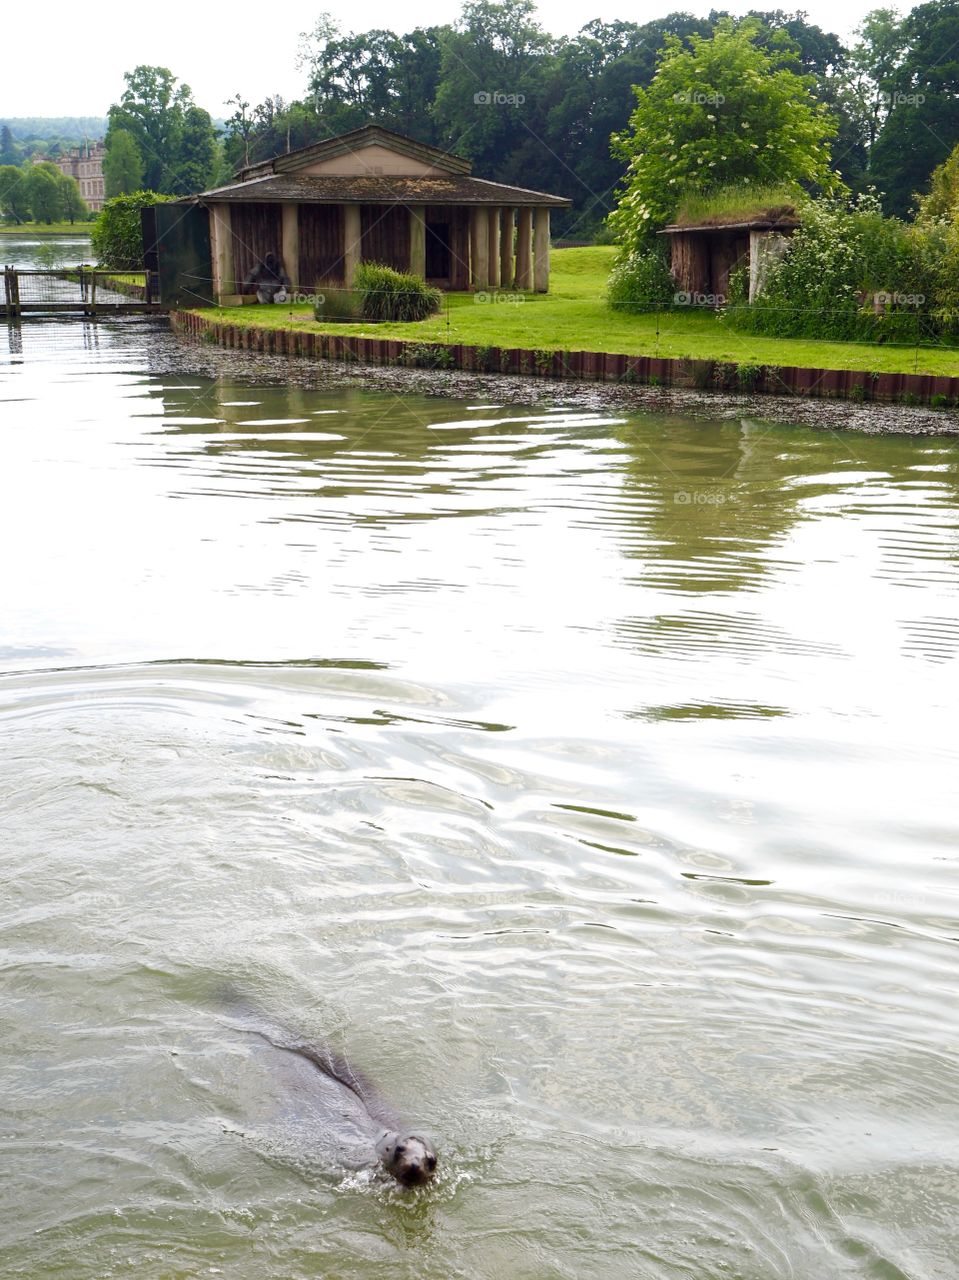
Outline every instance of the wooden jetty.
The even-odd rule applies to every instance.
[[[0,315],[7,318],[16,318],[31,314],[74,314],[87,317],[100,315],[165,313],[168,309],[157,300],[155,280],[148,272],[121,273],[84,266],[58,268],[50,270],[28,269],[6,266],[3,270],[3,293],[0,302]]]

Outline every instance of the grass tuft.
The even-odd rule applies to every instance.
[[[760,220],[772,221],[795,218],[803,200],[802,191],[790,184],[779,184],[763,186],[742,183],[719,188],[710,192],[690,194],[680,202],[674,221],[680,225],[723,225],[733,223]]]

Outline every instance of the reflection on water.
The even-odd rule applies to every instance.
[[[14,1277],[117,1275],[552,1277],[929,1278],[951,1275],[957,1253],[956,773],[957,457],[953,441],[818,434],[765,424],[519,407],[199,376],[154,324],[77,324],[24,325],[1,367],[4,547],[0,641],[0,799],[4,812],[0,941],[6,1016],[0,1062],[9,1211],[0,1225],[0,1271]],[[254,1050],[216,1004],[227,978],[300,1031],[346,1043],[402,1109],[430,1126],[445,1155],[437,1188],[410,1199],[370,1175],[332,1167],[269,1054]]]
[[[30,230],[16,231],[6,230],[0,237],[0,253],[4,262],[24,270],[40,270],[53,269],[63,265],[92,264],[94,260],[89,233],[48,235]]]

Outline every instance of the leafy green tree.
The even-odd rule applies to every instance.
[[[167,68],[141,65],[124,75],[126,86],[119,103],[110,106],[109,115],[108,148],[112,143],[113,130],[122,129],[133,138],[143,162],[143,180],[147,189],[167,192],[175,179],[175,163],[181,128],[183,103],[190,96],[187,86],[178,86],[176,78]]]
[[[609,136],[625,127],[635,103],[634,86],[649,86],[656,71],[656,53],[669,33],[684,39],[692,34],[709,35],[713,27],[707,20],[676,12],[641,26],[629,22],[590,21],[573,38],[559,42],[554,57],[550,58],[537,99],[541,118],[532,120],[517,151],[499,161],[494,172],[501,179],[566,195],[575,202],[571,214],[557,213],[555,223],[558,230],[573,236],[587,236],[596,231],[615,205],[614,194],[623,179],[624,163],[609,151]]]
[[[223,105],[236,107],[235,111],[225,122],[227,139],[226,146],[227,157],[234,168],[246,167],[251,164],[250,145],[255,133],[256,125],[249,113],[250,103],[238,93]]]
[[[934,169],[946,160],[959,138],[959,0],[932,0],[913,9],[903,21],[902,30],[905,51],[890,83],[888,116],[875,143],[870,160],[871,179],[884,195],[884,206],[889,213],[904,217],[910,210],[915,193],[925,190]]]
[[[216,171],[217,155],[216,134],[208,111],[191,104],[184,109],[176,165],[177,189],[185,193],[193,193],[203,191],[209,187]]]
[[[495,173],[504,161],[531,137],[542,133],[532,118],[541,102],[555,42],[536,21],[534,0],[466,0],[457,24],[443,35],[441,42],[440,80],[433,111],[446,143],[471,160],[485,173]]]
[[[142,269],[144,261],[140,212],[142,208],[174,197],[147,190],[142,190],[111,198],[106,201],[93,226],[90,239],[100,266],[115,270],[128,271]]]
[[[30,217],[30,198],[23,168],[12,165],[2,165],[0,169],[0,213],[5,218],[11,219],[19,225]]]
[[[867,145],[871,149],[889,112],[889,106],[896,89],[896,78],[903,60],[906,40],[902,20],[896,10],[891,8],[882,8],[869,11],[855,32],[856,40],[850,51],[851,88],[857,99],[867,138]]]
[[[38,222],[52,223],[61,219],[64,213],[63,190],[61,182],[62,175],[59,169],[50,162],[41,162],[31,166],[27,172],[26,181],[31,212],[33,219]]]
[[[655,77],[649,88],[636,90],[637,103],[627,130],[613,138],[616,152],[628,165],[625,188],[610,221],[623,243],[637,245],[669,220],[682,196],[737,183],[815,185],[830,191],[840,184],[829,166],[829,139],[836,133],[836,123],[812,97],[812,78],[791,70],[789,47],[780,52],[761,48],[756,40],[763,32],[758,23],[736,24],[721,18],[711,39],[692,35],[687,49],[677,37],[667,37]]]
[[[78,220],[86,220],[89,216],[89,208],[82,198],[79,185],[76,179],[71,176],[61,173],[59,177],[61,192],[61,204],[62,212],[61,216],[72,224]]]
[[[448,27],[418,28],[401,37],[389,30],[377,29],[360,33],[343,33],[327,13],[323,15],[301,44],[298,63],[308,71],[311,106],[318,124],[317,137],[342,132],[366,123],[380,123],[429,143],[439,138],[431,110],[439,82],[441,54],[440,42]]]
[[[787,41],[793,45],[797,61],[794,69],[813,78],[811,92],[815,101],[823,105],[837,125],[832,147],[832,164],[847,185],[859,189],[866,185],[867,143],[861,103],[853,88],[850,54],[838,36],[808,22],[804,13],[789,14],[779,10],[772,11],[750,10],[744,21],[758,20],[769,34],[760,37],[759,43],[768,49],[783,51]]]
[[[143,162],[132,134],[126,130],[118,127],[109,133],[103,164],[105,195],[109,198],[141,189],[143,177]]]

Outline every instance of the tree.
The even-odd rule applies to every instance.
[[[611,221],[623,242],[637,245],[669,220],[682,196],[734,183],[795,186],[804,183],[833,191],[839,184],[829,165],[829,139],[836,133],[836,123],[812,97],[812,78],[789,69],[790,52],[759,48],[760,24],[720,19],[711,38],[691,35],[687,49],[676,36],[667,36],[654,79],[648,89],[636,89],[637,102],[627,130],[613,138],[616,153],[628,163],[626,185]]]
[[[216,136],[211,117],[208,112],[190,103],[184,110],[175,165],[176,173],[175,189],[185,193],[193,193],[203,191],[209,187],[215,174],[217,157]]]
[[[63,176],[58,168],[50,162],[41,162],[31,166],[27,173],[26,181],[32,218],[36,221],[50,224],[61,219],[64,213],[63,190],[60,180]]]
[[[466,0],[455,28],[446,31],[441,40],[440,80],[433,111],[446,145],[474,161],[484,173],[496,173],[505,159],[542,130],[533,120],[556,45],[535,20],[534,0]]]
[[[896,88],[896,79],[905,51],[905,37],[902,20],[895,9],[885,8],[869,11],[855,32],[857,39],[850,52],[851,86],[857,98],[867,136],[870,151],[889,112],[889,105]]]
[[[437,133],[431,110],[439,82],[441,37],[449,28],[418,28],[402,37],[389,30],[376,29],[358,33],[342,33],[327,13],[323,14],[311,33],[302,36],[298,64],[308,71],[311,102],[315,116],[322,121],[322,136],[342,132],[366,123],[378,122],[427,142],[436,141]]]
[[[571,213],[559,212],[556,223],[566,234],[588,235],[597,229],[614,206],[614,193],[624,177],[624,163],[609,151],[609,136],[625,127],[635,102],[634,86],[649,86],[656,71],[656,54],[668,33],[684,39],[692,34],[709,35],[713,27],[707,20],[676,12],[641,26],[626,22],[589,21],[572,39],[561,41],[546,68],[544,89],[540,91],[545,110],[542,124],[533,120],[520,148],[496,167],[497,177],[568,196],[575,202]]]
[[[23,168],[11,165],[2,165],[0,169],[0,213],[3,217],[11,219],[18,224],[24,222],[30,215],[30,198]]]
[[[82,198],[79,185],[76,179],[71,176],[61,173],[59,177],[61,193],[61,216],[72,224],[77,220],[86,220],[89,216],[89,208]]]
[[[860,189],[865,185],[867,162],[867,139],[861,104],[853,88],[849,52],[836,35],[808,22],[804,13],[787,14],[779,10],[769,11],[750,10],[745,20],[758,20],[770,34],[759,41],[763,47],[784,51],[788,40],[796,51],[796,70],[815,78],[811,90],[813,98],[824,106],[836,123],[837,129],[832,148],[832,164],[847,185]]]
[[[915,193],[925,190],[933,170],[944,162],[959,139],[959,0],[932,0],[915,8],[903,21],[902,30],[905,52],[891,82],[888,116],[877,139],[870,161],[871,179],[883,194],[886,211],[902,217],[909,212]]]
[[[189,183],[204,165],[204,132],[208,130],[211,147],[214,137],[212,123],[207,113],[191,114],[197,112],[189,86],[177,83],[177,79],[167,68],[141,65],[123,76],[127,85],[119,103],[110,106],[107,142],[110,148],[115,130],[124,130],[132,136],[143,163],[143,181],[149,189],[161,192],[184,194],[197,188]],[[185,165],[186,179],[181,171]]]
[[[238,92],[232,99],[226,101],[224,105],[237,107],[235,111],[226,121],[226,131],[230,157],[237,166],[248,167],[250,163],[250,145],[254,132],[254,122],[248,113],[250,105]],[[236,143],[242,149],[238,152]]]
[[[103,166],[105,194],[107,198],[135,191],[142,187],[144,165],[134,137],[127,129],[119,128],[112,129],[108,137]]]

